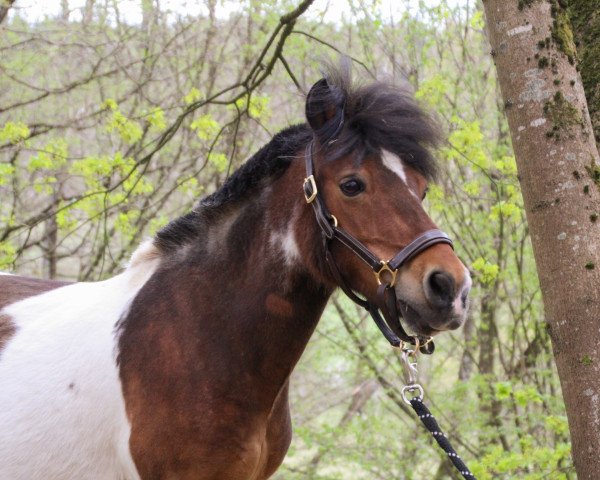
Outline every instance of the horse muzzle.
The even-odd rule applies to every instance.
[[[469,307],[469,294],[472,282],[470,276],[467,271],[460,285],[451,274],[438,270],[433,270],[424,276],[421,288],[412,295],[406,293],[401,281],[396,287],[397,308],[404,320],[405,325],[417,335],[432,336],[443,331],[458,329],[466,320]]]

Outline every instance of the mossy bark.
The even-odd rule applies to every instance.
[[[485,0],[484,5],[490,42],[497,68],[499,84],[507,107],[506,112],[519,173],[548,325],[569,422],[575,467],[580,480],[598,480],[600,470],[600,288],[600,220],[600,189],[595,187],[600,178],[597,168],[600,164],[582,81],[576,66],[591,68],[590,75],[600,75],[598,67],[591,66],[600,60],[600,55],[589,57],[589,51],[573,51],[580,29],[573,38],[569,20],[567,0],[539,0],[528,2],[513,0]],[[596,17],[588,11],[586,28],[595,23]],[[600,0],[579,0],[582,5],[597,4]],[[592,103],[598,90],[591,89]],[[574,19],[572,25],[581,25]]]
[[[597,144],[600,144],[600,0],[570,0],[568,9],[570,14],[573,36],[575,40],[579,67],[594,131]]]

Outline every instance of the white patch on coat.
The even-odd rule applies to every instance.
[[[160,260],[161,254],[157,247],[154,244],[152,239],[150,239],[141,244],[133,253],[128,265],[127,271],[129,274],[129,282],[132,288],[139,284],[143,285],[156,269]]]
[[[295,232],[294,225],[293,216],[291,221],[283,231],[276,231],[271,233],[270,242],[271,247],[283,253],[286,266],[291,266],[300,259],[300,253],[298,245],[295,238]]]
[[[416,198],[420,201],[419,197],[409,185],[407,177],[402,160],[396,155],[382,148],[381,153],[381,157],[383,165],[388,169],[396,174],[404,183],[408,188],[410,193]]]
[[[145,282],[149,279],[160,261],[157,251],[151,243],[146,243],[133,255],[130,266],[121,274],[103,282],[72,284],[11,304],[0,311],[11,318],[17,327],[17,333],[7,342],[0,357],[0,479],[86,479],[94,480],[139,478],[129,450],[130,425],[127,418],[116,359],[115,325]]]

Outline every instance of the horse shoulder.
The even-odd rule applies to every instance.
[[[289,379],[284,385],[276,398],[269,416],[268,421],[264,446],[264,450],[266,454],[262,476],[258,476],[258,480],[267,479],[277,470],[283,461],[291,443],[292,435],[292,425],[288,401]]]

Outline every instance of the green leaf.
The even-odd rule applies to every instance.
[[[4,185],[8,183],[15,172],[15,166],[9,163],[0,163],[0,186]]]
[[[511,202],[507,201],[501,201],[493,206],[489,216],[490,220],[497,221],[501,216],[504,218],[510,220],[519,221],[522,217],[523,209],[517,205]]]
[[[8,142],[14,144],[16,144],[30,136],[30,131],[26,124],[22,122],[7,122],[1,130],[0,128],[0,143]]]
[[[482,10],[478,10],[473,13],[473,15],[470,20],[470,27],[476,30],[482,30],[485,26],[485,21],[484,17],[483,12]]]
[[[154,130],[161,131],[165,129],[167,125],[165,120],[164,111],[160,107],[156,107],[153,111],[146,115],[145,120],[152,126]]]
[[[480,277],[482,283],[487,284],[491,283],[495,280],[498,275],[499,271],[499,265],[491,263],[487,261],[481,257],[479,257],[473,262],[472,267],[473,269],[481,274]]]
[[[208,158],[209,162],[214,165],[217,172],[222,173],[226,170],[228,165],[229,161],[228,157],[223,153],[219,153],[211,152]]]
[[[0,270],[4,270],[10,268],[14,263],[17,251],[14,245],[13,245],[8,241],[0,242]]]
[[[128,144],[131,145],[135,144],[143,136],[143,131],[140,125],[135,121],[129,119],[118,110],[113,110],[112,115],[106,127],[108,132],[112,132],[116,130],[123,141]]]
[[[496,382],[494,386],[495,395],[498,400],[504,400],[510,398],[511,394],[513,390],[512,384],[509,382]]]
[[[268,96],[255,94],[250,97],[249,105],[248,102],[248,96],[237,99],[236,104],[238,110],[243,111],[247,108],[250,117],[265,121],[270,117],[272,112],[269,107],[270,100]]]
[[[480,182],[473,180],[475,181],[471,181],[464,184],[463,189],[467,195],[471,196],[472,197],[478,196],[481,192],[481,187],[482,189]]]
[[[62,139],[55,139],[50,141],[47,145],[34,156],[30,157],[28,164],[28,171],[33,172],[42,170],[51,171],[55,171],[66,164],[68,156],[68,146],[66,141]]]
[[[214,138],[220,130],[220,126],[218,122],[213,118],[211,114],[207,113],[194,120],[190,125],[190,128],[195,131],[200,139],[205,140],[209,140]]]
[[[101,108],[103,110],[108,110],[115,111],[118,109],[118,105],[114,99],[107,99],[102,103]]]
[[[196,87],[192,87],[190,91],[185,95],[183,99],[185,104],[189,105],[201,99],[202,97],[202,93]]]

